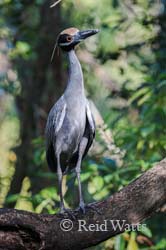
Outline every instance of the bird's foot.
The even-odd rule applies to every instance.
[[[95,204],[91,203],[92,204],[87,204],[87,206],[84,202],[80,202],[79,206],[77,210],[78,212],[78,210],[82,212],[84,215],[86,213],[87,209],[90,209],[94,211],[99,214],[101,214],[101,213],[97,207],[96,208]]]
[[[65,214],[69,217],[71,217],[74,221],[75,217],[75,214],[74,216],[73,210],[65,208],[66,207],[62,207],[61,206],[59,214],[60,213],[61,215],[65,215]]]
[[[78,211],[79,209],[84,215],[86,211],[85,206],[86,206],[84,202],[80,202],[79,205]]]

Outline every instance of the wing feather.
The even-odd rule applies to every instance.
[[[93,142],[93,140],[95,136],[95,123],[92,113],[90,109],[88,100],[87,99],[86,108],[86,124],[84,137],[85,135],[88,139],[88,143],[83,156],[84,158],[87,153]]]
[[[46,138],[47,144],[48,146],[52,141],[54,138],[54,141],[58,132],[62,126],[66,113],[66,103],[64,97],[62,96],[55,104],[50,111],[49,115],[48,116],[45,133],[46,134]]]
[[[48,116],[45,133],[46,141],[46,156],[48,164],[50,168],[53,172],[56,172],[57,168],[57,162],[54,145],[58,131],[61,129],[66,113],[66,106],[67,108],[66,102],[63,96],[55,103],[55,104],[50,111]]]
[[[86,109],[86,113],[90,128],[93,139],[95,135],[95,122],[91,111],[90,108],[88,100],[87,99]]]

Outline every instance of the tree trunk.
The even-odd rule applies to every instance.
[[[59,96],[63,89],[61,69],[61,57],[56,53],[53,61],[51,64],[51,54],[58,34],[60,30],[60,25],[61,21],[60,17],[60,5],[58,4],[56,8],[50,9],[49,6],[50,5],[49,1],[45,1],[39,8],[40,22],[37,27],[32,27],[33,37],[38,36],[36,44],[28,33],[27,37],[24,39],[32,39],[27,41],[35,50],[31,53],[35,53],[36,59],[33,59],[33,55],[29,60],[25,60],[18,58],[16,61],[15,65],[17,65],[19,78],[21,85],[21,91],[20,95],[16,97],[16,106],[17,106],[20,123],[20,139],[21,143],[15,150],[17,157],[17,161],[15,173],[11,187],[11,193],[19,193],[23,178],[27,175],[33,175],[32,162],[33,164],[33,153],[32,140],[40,135],[43,135],[46,119],[45,113],[47,113],[53,103]],[[20,19],[25,16],[26,18],[26,8],[29,9],[25,2],[24,9]],[[27,32],[31,32],[29,26],[24,28]],[[18,30],[17,37],[22,36],[22,32]],[[29,4],[35,6],[35,0],[34,3]],[[23,23],[26,22],[26,20],[22,20]]]

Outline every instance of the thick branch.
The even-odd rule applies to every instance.
[[[50,250],[52,249],[57,250],[82,249],[96,244],[124,231],[126,227],[114,229],[110,220],[120,220],[121,223],[124,219],[126,224],[137,224],[149,217],[166,203],[166,160],[163,160],[154,167],[146,172],[126,187],[112,196],[105,200],[94,204],[100,214],[88,208],[85,215],[81,214],[81,212],[73,211],[75,219],[60,215],[33,214],[28,212],[11,209],[0,209],[0,249],[11,250],[23,250]],[[61,228],[63,219],[70,219],[73,224],[72,230],[64,232]],[[107,221],[106,227],[100,228],[93,226],[88,227],[90,224],[99,225],[106,223]],[[85,228],[81,227],[82,224],[81,220],[84,220],[86,224]],[[62,225],[67,228],[69,224]]]

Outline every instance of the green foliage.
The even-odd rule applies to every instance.
[[[112,131],[116,144],[124,154],[123,159],[119,159],[121,155],[108,149],[108,141],[101,138],[101,133],[97,133],[97,143],[94,148],[95,152],[84,161],[81,176],[85,198],[87,202],[101,200],[123,187],[153,165],[153,163],[165,157],[166,151],[166,73],[165,69],[166,59],[165,42],[166,38],[165,21],[165,1],[160,2],[150,1],[138,1],[96,0],[76,1],[66,0],[62,2],[61,17],[65,27],[75,26],[81,29],[96,27],[100,29],[99,35],[91,38],[77,49],[83,68],[87,93],[95,102],[103,117],[106,127]],[[9,46],[1,54],[8,54],[13,64],[6,72],[0,73],[0,90],[15,97],[20,95],[21,88],[20,81],[34,72],[33,67],[36,62],[36,47],[41,42],[38,37],[38,29],[42,24],[40,8],[46,2],[42,0],[30,1],[7,1],[0,1],[1,12],[0,23],[0,39],[8,40]],[[53,213],[58,210],[59,198],[54,174],[49,172],[46,166],[44,143],[43,137],[38,137],[32,140],[33,158],[29,175],[30,179],[25,179],[20,194],[7,197],[6,204],[17,200],[17,208],[28,209],[39,213],[44,212]],[[136,250],[140,249],[154,249],[162,250],[166,249],[166,242],[160,231],[159,227],[155,230],[151,230],[151,220],[148,227],[141,232],[126,232],[92,249]],[[67,206],[72,207],[77,205],[77,183],[74,178],[74,173],[70,174],[64,184],[64,188]],[[30,191],[31,181],[39,184],[49,180],[46,187],[42,187],[32,195]],[[155,245],[150,248],[147,244],[143,245],[137,240],[140,234],[154,242]],[[17,115],[12,101],[10,103],[10,111],[13,115],[12,119],[18,132],[18,124]],[[4,127],[2,121],[8,112],[3,103],[3,108],[0,114],[0,126]],[[11,139],[12,143],[6,148],[6,154],[14,144],[17,144],[16,136],[12,140],[10,136],[6,136],[6,141]],[[9,186],[2,193],[1,205],[2,207]],[[5,133],[16,130],[5,125]],[[25,61],[31,70],[24,68]],[[1,180],[0,184],[4,189],[5,184]],[[43,39],[49,39],[48,33]],[[3,141],[0,134],[0,144]],[[3,165],[3,172],[7,175]]]

